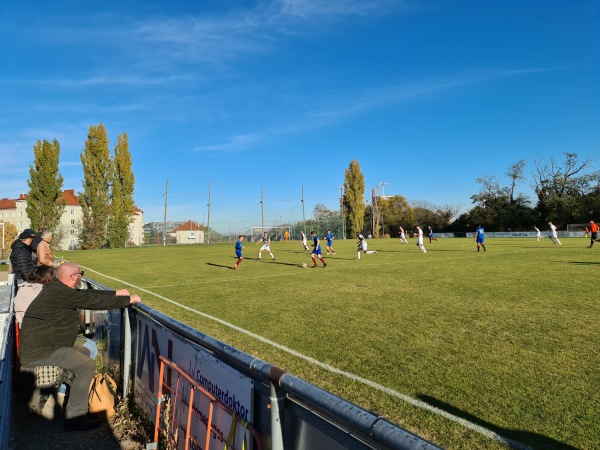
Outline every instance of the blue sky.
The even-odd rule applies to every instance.
[[[169,220],[202,220],[207,213],[207,190],[211,184],[211,221],[215,227],[232,222],[261,224],[260,187],[264,187],[265,220],[289,221],[302,219],[301,191],[303,186],[307,219],[318,202],[336,210],[345,170],[353,159],[359,160],[368,190],[384,182],[386,195],[400,194],[411,200],[470,209],[470,197],[480,190],[475,178],[494,175],[507,184],[504,173],[510,164],[525,158],[529,174],[536,160],[558,158],[566,151],[600,160],[600,8],[598,0],[549,1],[387,0],[176,1],[166,2],[130,1],[82,2],[78,1],[4,1],[0,3],[0,197],[14,198],[27,190],[28,169],[33,161],[33,146],[38,139],[58,139],[61,145],[60,170],[65,179],[64,188],[81,191],[82,168],[79,160],[90,124],[105,124],[113,151],[118,133],[127,132],[136,180],[134,199],[148,221],[162,221],[165,185],[169,179]],[[531,192],[526,183],[519,190]]]

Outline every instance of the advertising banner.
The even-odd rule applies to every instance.
[[[135,379],[135,395],[137,403],[149,414],[151,421],[155,420],[159,383],[160,355],[173,362],[202,387],[248,422],[253,423],[253,380],[222,362],[210,352],[163,327],[151,319],[140,314],[137,318],[137,355]],[[177,372],[165,366],[164,380],[166,384],[182,398],[168,406],[180,426],[178,431],[179,441],[178,448],[184,448],[184,440],[190,397],[190,384],[182,378],[178,380]],[[194,412],[190,427],[190,434],[196,442],[204,444],[209,412],[209,401],[207,397],[196,392],[191,406]],[[232,416],[215,406],[211,431],[211,448],[222,449],[225,445],[232,423]],[[235,437],[235,448],[242,448],[242,440],[246,437],[247,443],[251,445],[250,433],[238,425]],[[161,430],[166,427],[161,423]]]

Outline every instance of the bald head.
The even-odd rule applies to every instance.
[[[82,276],[81,271],[79,265],[70,262],[66,262],[57,267],[56,278],[69,287],[74,288],[79,285]]]

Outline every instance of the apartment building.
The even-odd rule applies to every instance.
[[[53,246],[58,250],[72,249],[77,249],[79,244],[79,230],[81,221],[83,217],[82,207],[80,206],[78,197],[75,193],[74,189],[63,190],[63,196],[65,200],[65,206],[58,230],[52,230],[54,234]],[[19,232],[26,228],[31,228],[31,222],[26,212],[27,200],[27,194],[22,194],[16,199],[0,198],[0,222],[12,223],[16,227]],[[129,241],[135,245],[142,245],[144,237],[143,228],[143,211],[136,207],[132,213],[132,221],[129,226]]]

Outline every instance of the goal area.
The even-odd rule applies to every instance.
[[[258,242],[262,240],[262,237],[265,231],[272,241],[283,240],[285,239],[285,231],[287,231],[288,239],[291,239],[291,226],[276,226],[262,227],[256,226],[258,227],[251,227],[251,242]]]
[[[586,228],[589,228],[589,223],[585,223],[583,224],[567,224],[567,237],[586,237]]]

